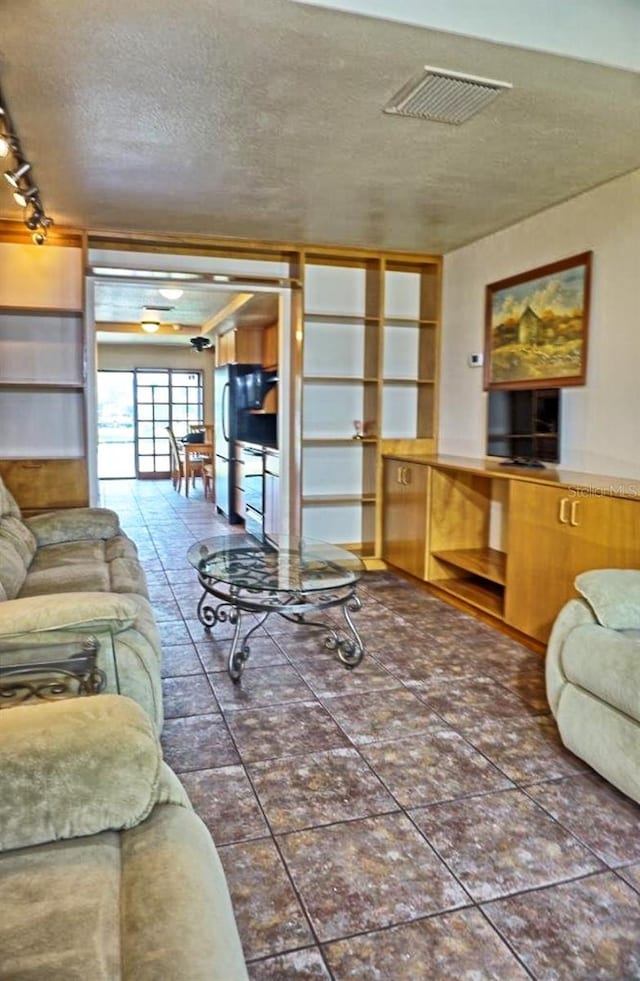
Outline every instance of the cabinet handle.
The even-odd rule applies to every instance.
[[[396,477],[396,481],[399,485],[403,483],[403,474],[404,468],[398,465],[397,470]]]
[[[412,471],[410,467],[404,467],[404,475],[403,484],[407,485],[411,484],[412,480]]]
[[[560,499],[559,507],[559,511],[558,518],[560,523],[564,524],[568,524],[569,520],[567,516],[567,506],[570,503],[568,498],[564,497]]]
[[[580,503],[579,499],[571,502],[570,513],[570,517],[569,522],[572,527],[577,527],[580,523],[578,519],[578,514],[577,510]]]

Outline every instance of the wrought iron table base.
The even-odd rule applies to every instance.
[[[238,682],[250,653],[249,639],[266,621],[274,613],[293,623],[327,631],[323,645],[329,650],[336,651],[338,660],[348,669],[354,669],[361,661],[365,652],[363,643],[350,615],[362,608],[354,584],[335,588],[316,594],[294,592],[270,592],[236,586],[198,574],[204,591],[197,608],[198,619],[209,632],[219,623],[231,623],[234,627],[227,664],[229,675],[234,682]],[[324,622],[306,619],[307,614],[315,614],[333,608],[341,608],[347,627],[342,631]],[[257,615],[260,619],[242,636],[242,613]]]

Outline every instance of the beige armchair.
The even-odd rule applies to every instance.
[[[621,791],[640,803],[640,570],[603,569],[586,572],[576,578],[575,585],[582,598],[570,600],[557,615],[549,641],[546,664],[547,696],[564,744]]]

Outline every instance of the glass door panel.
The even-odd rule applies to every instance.
[[[141,369],[135,369],[136,475],[141,478],[169,477],[170,471],[170,459],[169,444],[166,427],[171,426],[178,440],[188,433],[190,424],[201,422],[203,418],[203,372],[168,369]]]
[[[135,450],[134,387],[134,373],[130,371],[116,371],[100,370],[98,374],[97,388],[98,406],[98,479],[120,479],[136,477]]]

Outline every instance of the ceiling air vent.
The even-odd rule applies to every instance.
[[[406,84],[383,109],[385,113],[407,116],[454,124],[461,124],[488,105],[502,90],[512,88],[511,83],[486,79],[429,66],[425,66],[423,73]]]

